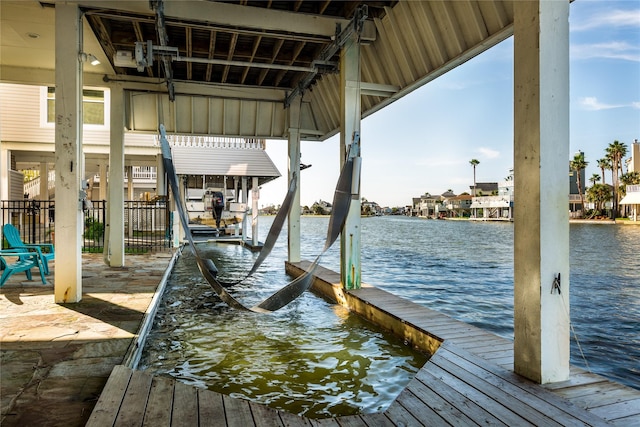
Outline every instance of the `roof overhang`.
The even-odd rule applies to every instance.
[[[627,194],[620,202],[620,204],[635,205],[637,204],[640,205],[640,192],[634,192],[632,193],[627,193]]]
[[[181,175],[199,175],[258,178],[258,184],[261,185],[281,176],[281,175],[268,155],[262,148],[237,148],[180,146],[175,145],[171,148],[176,174]]]

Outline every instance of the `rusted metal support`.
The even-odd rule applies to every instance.
[[[341,101],[341,127],[340,131],[341,165],[348,161],[347,156],[351,156],[353,160],[353,172],[351,190],[351,201],[341,238],[341,281],[344,289],[358,289],[361,285],[361,220],[360,216],[361,206],[359,185],[360,181],[360,133],[361,111],[360,64],[360,45],[357,39],[357,34],[353,33],[350,40],[343,48],[341,54],[341,81],[340,85]]]

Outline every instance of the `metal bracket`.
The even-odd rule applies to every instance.
[[[559,272],[556,278],[555,276],[554,278],[551,290],[551,294],[554,294],[554,291],[557,290],[559,295],[561,294],[561,275]]]
[[[289,107],[295,97],[303,93],[311,84],[320,70],[316,65],[328,64],[337,51],[345,45],[351,36],[356,33],[359,37],[363,30],[364,22],[368,16],[368,5],[364,4],[357,8],[352,19],[343,31],[339,23],[336,26],[336,34],[332,43],[326,46],[313,62],[316,68],[300,81],[300,83],[286,97],[284,101],[285,108]],[[326,69],[325,72],[332,69]]]
[[[156,12],[156,28],[160,45],[164,48],[168,47],[168,35],[165,28],[164,9],[164,5],[163,0],[150,0],[150,8]],[[170,101],[175,101],[175,91],[173,79],[173,71],[169,59],[164,55],[162,55],[161,59],[167,82],[168,93]],[[148,56],[149,52],[147,52]]]

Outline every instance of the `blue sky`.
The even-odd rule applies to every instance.
[[[504,180],[513,164],[513,37],[363,120],[361,125],[362,155],[361,196],[384,206],[404,206],[410,204],[412,199],[425,193],[440,194],[451,188],[457,194],[468,191],[473,182],[473,171],[469,162],[473,157],[481,161],[476,170],[478,182],[494,182]],[[640,136],[640,0],[612,1],[575,0],[570,7],[570,152],[583,151],[588,162],[587,177],[600,172],[596,163],[604,154],[604,149],[616,139],[629,145]],[[301,142],[302,163],[312,163],[313,167],[302,172],[301,204],[310,206],[317,200],[331,201],[339,172],[338,157],[339,136],[321,142]],[[286,177],[263,186],[258,205],[280,204],[286,192]],[[287,170],[287,141],[267,141],[267,151],[284,177]],[[612,182],[608,173],[607,182]]]

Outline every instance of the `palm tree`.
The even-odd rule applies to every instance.
[[[594,173],[594,175],[593,173],[590,179],[589,177],[589,181],[594,185],[601,179],[600,175]]]
[[[628,172],[620,176],[620,180],[623,185],[640,185],[640,171],[631,171],[633,172]]]
[[[595,204],[595,210],[594,214],[599,213],[602,209],[603,204],[608,201],[611,197],[611,191],[608,185],[602,184],[595,184],[587,189],[587,199]]]
[[[473,169],[473,176],[474,174],[473,183],[474,183],[472,195],[475,196],[476,194],[476,166],[481,163],[476,159],[472,159],[469,163],[472,165]]]
[[[598,160],[597,163],[598,167],[601,169],[602,175],[602,184],[605,184],[605,170],[607,170],[611,169],[611,162],[609,158],[608,157],[604,157],[604,158]]]
[[[619,176],[618,172],[622,165],[622,160],[626,154],[627,150],[627,145],[616,140],[606,148],[607,156],[612,160],[613,198],[613,211],[614,219],[618,214],[618,210]]]
[[[585,159],[583,152],[579,152],[575,154],[573,159],[570,163],[570,169],[576,171],[576,181],[581,202],[582,211],[584,214],[585,206],[584,199],[581,186],[581,171],[587,167],[588,163]]]

